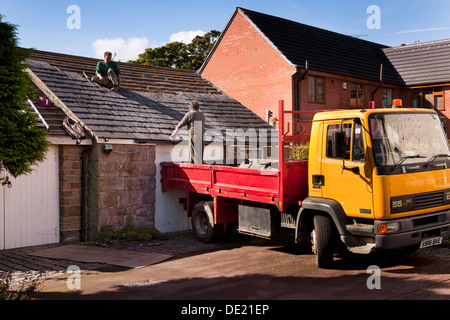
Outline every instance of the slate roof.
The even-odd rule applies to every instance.
[[[434,41],[429,42],[391,48],[385,48],[384,51],[386,55],[400,74],[407,86],[414,86],[450,83],[450,39]]]
[[[169,92],[180,91],[206,93],[210,93],[215,94],[219,93],[212,85],[198,74],[189,70],[184,70],[171,68],[151,66],[130,63],[118,62],[117,63],[121,71],[121,86],[126,89],[142,91]],[[89,76],[94,76],[97,64],[100,59],[63,54],[37,50],[34,50],[30,58],[39,61],[44,61],[64,71],[75,72],[82,76],[84,71]]]
[[[52,104],[48,106],[40,106],[36,101],[32,101],[39,114],[44,118],[47,125],[48,125],[47,133],[49,136],[60,137],[64,137],[68,135],[64,129],[62,124],[66,116],[62,110]],[[47,99],[48,97],[41,91],[34,85],[35,97],[41,97]],[[37,125],[42,128],[46,128],[40,120]]]
[[[239,11],[243,13],[286,58],[293,65],[303,67],[308,59],[310,69],[320,71],[345,75],[377,81],[380,79],[380,64],[383,63],[383,82],[399,85],[403,85],[403,81],[382,51],[387,46],[311,26],[238,7],[233,15]]]
[[[106,88],[100,87],[79,74],[84,70],[89,70],[92,64],[84,64],[87,60],[73,56],[62,55],[62,60],[75,62],[72,70],[66,62],[63,71],[59,61],[55,63],[48,54],[44,57],[33,54],[27,62],[29,68],[38,79],[94,134],[99,138],[144,140],[150,142],[168,142],[172,131],[188,110],[190,101],[197,100],[206,118],[206,127],[221,130],[243,128],[267,128],[268,124],[262,120],[255,114],[238,102],[219,91],[207,81],[193,71],[182,71],[187,78],[196,80],[191,82],[177,78],[178,70],[172,70],[168,68],[157,68],[144,66],[137,66],[125,63],[121,64],[122,70],[131,78],[144,72],[150,76],[141,82],[160,75],[162,69],[167,78],[163,88],[158,89],[152,85],[124,84],[119,93],[113,92]],[[184,82],[181,87],[173,84]]]

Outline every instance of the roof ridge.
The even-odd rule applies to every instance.
[[[387,50],[403,48],[405,49],[413,47],[426,46],[438,44],[445,42],[446,42],[450,43],[450,38],[446,38],[448,39],[433,40],[433,41],[422,42],[405,45],[403,45],[392,47],[385,48],[382,50]]]
[[[46,54],[54,56],[67,57],[71,57],[79,59],[90,60],[91,60],[96,63],[101,60],[103,59],[101,58],[89,57],[77,55],[48,51],[33,49],[31,55],[32,57],[34,53],[41,54]],[[152,68],[170,70],[174,70],[178,72],[192,73],[196,73],[196,71],[192,70],[182,69],[170,68],[172,67],[155,66],[142,64],[127,62],[117,61],[113,61],[119,64],[125,64],[129,66],[135,66],[147,68]]]

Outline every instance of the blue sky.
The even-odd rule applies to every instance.
[[[109,50],[117,53],[116,60],[136,59],[138,54],[148,47],[154,48],[175,40],[189,41],[189,36],[214,30],[222,31],[237,6],[269,14],[321,28],[392,46],[450,38],[450,0],[351,0],[347,1],[333,0],[244,0],[240,1],[228,0],[158,0],[99,1],[75,0],[0,0],[0,13],[4,16],[3,20],[18,25],[18,34],[21,47],[91,57],[101,57],[103,51]],[[380,10],[379,21],[379,29],[369,29],[366,21],[371,18],[374,12],[366,12],[370,5],[376,5]],[[79,14],[68,9],[72,5],[78,6]]]

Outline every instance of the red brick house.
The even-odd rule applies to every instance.
[[[277,101],[283,98],[286,107],[295,110],[313,110],[340,109],[369,107],[369,101],[375,101],[375,107],[392,107],[392,101],[396,98],[402,99],[404,106],[433,107],[448,119],[450,115],[445,109],[449,87],[444,84],[450,83],[450,63],[444,60],[450,52],[450,39],[437,43],[423,44],[393,48],[295,22],[237,7],[199,73],[220,89],[246,106],[265,120],[268,109],[277,117]],[[429,77],[418,79],[426,69]],[[436,52],[430,56],[430,51]]]

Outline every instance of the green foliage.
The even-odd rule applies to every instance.
[[[302,145],[296,145],[289,148],[289,160],[308,160],[309,152],[309,145],[305,144],[300,144]]]
[[[0,275],[0,300],[31,300],[38,289],[40,284],[38,280],[33,280],[27,281],[27,279],[19,283],[17,289],[11,289],[11,274],[8,271]]]
[[[447,238],[443,238],[443,246],[450,248],[450,237],[445,237]]]
[[[108,244],[115,240],[141,241],[148,241],[160,239],[164,239],[166,236],[164,235],[154,227],[134,227],[130,224],[124,228],[120,230],[116,231],[106,231],[100,232],[98,236],[96,237],[95,242]]]
[[[37,121],[37,117],[25,103],[27,99],[33,97],[33,90],[31,86],[31,80],[28,75],[24,70],[26,67],[23,62],[30,53],[30,51],[21,49],[17,47],[16,25],[1,21],[0,15],[0,171],[7,169],[14,177],[31,172],[30,167],[44,160],[46,150],[49,144],[46,140],[46,132],[36,126]]]
[[[220,31],[213,30],[202,36],[196,36],[189,45],[181,42],[171,42],[161,47],[147,49],[141,54],[137,60],[129,61],[127,62],[156,66],[168,67],[191,70],[198,70],[206,59],[214,44],[220,35]]]

